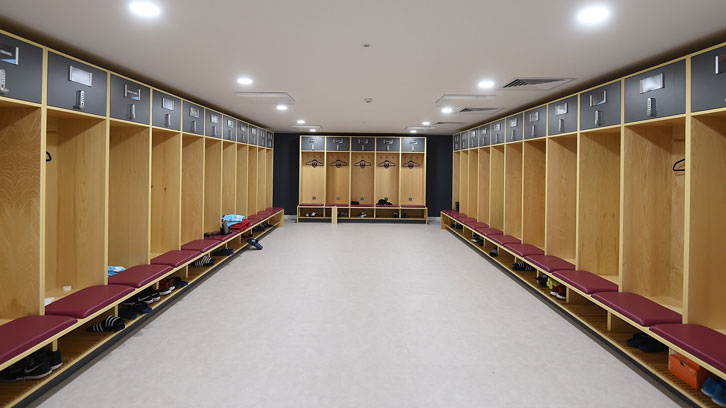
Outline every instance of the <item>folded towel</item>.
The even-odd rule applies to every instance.
[[[121,272],[125,271],[125,268],[121,266],[108,266],[108,277],[111,277]]]
[[[232,222],[240,222],[244,220],[245,218],[244,216],[235,214],[230,214],[228,215],[224,215],[221,220],[223,221],[227,221],[229,226],[230,225],[234,225],[230,223]]]

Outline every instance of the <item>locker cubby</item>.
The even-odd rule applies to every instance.
[[[425,176],[426,172],[425,153],[403,153],[401,156],[401,205],[425,205]]]
[[[128,267],[139,265],[148,264],[150,251],[150,223],[151,133],[147,126],[123,126],[112,122],[110,127],[109,146],[109,204],[108,265]]]
[[[258,176],[258,148],[252,145],[248,145],[248,171],[247,210],[249,215],[255,214],[261,209],[257,207],[257,191],[258,189],[257,184],[259,183]],[[250,133],[250,137],[252,137],[252,133]]]
[[[236,213],[242,215],[247,216],[251,215],[247,208],[248,202],[247,198],[248,186],[248,146],[244,144],[238,144],[237,147],[236,191]]]
[[[490,169],[490,204],[489,223],[490,227],[504,230],[504,196],[505,184],[504,185],[505,162],[504,145],[491,146],[490,155],[491,166]]]
[[[478,185],[474,188],[478,188],[478,209],[477,213],[479,222],[489,223],[489,203],[490,175],[490,150],[489,146],[484,148],[480,148],[478,152]]]
[[[234,142],[224,141],[223,144],[222,171],[222,215],[231,214],[237,214],[236,205],[236,182],[237,160],[237,144]]]
[[[468,201],[466,214],[471,218],[479,219],[478,210],[478,149],[472,149],[468,151],[468,157],[469,161],[468,166],[468,187]]]
[[[350,210],[350,218],[373,218],[374,216],[374,208],[372,207],[351,207]],[[365,216],[361,215],[365,214]]]
[[[579,207],[577,264],[579,268],[602,276],[619,284],[619,240],[620,200],[621,132],[620,128],[607,130],[586,132],[580,135],[579,172]]]
[[[577,165],[577,135],[570,135],[547,139],[547,178],[546,232],[545,252],[549,255],[557,256],[574,264],[576,256],[576,215]]]
[[[468,180],[469,176],[469,150],[464,150],[460,152],[460,155],[459,186],[460,184],[459,192],[460,212],[469,215],[469,184]]]
[[[181,151],[182,145],[181,134],[159,130],[154,130],[152,134],[152,150],[151,167],[152,171],[151,188],[151,257],[173,250],[178,250],[180,246],[181,232],[180,224],[181,208]]]
[[[427,210],[418,208],[414,209],[410,208],[401,208],[400,214],[402,219],[413,220],[426,220],[427,216]]]
[[[351,155],[351,200],[357,201],[362,205],[371,205],[375,204],[374,199],[374,153],[354,152]]]
[[[682,310],[683,293],[685,172],[673,171],[673,164],[685,157],[685,118],[671,120],[640,125],[626,126],[623,138],[623,185],[622,210],[621,275],[621,291],[638,293],[678,312]]]
[[[205,141],[205,151],[204,192],[204,232],[219,231],[221,225],[222,207],[222,141],[206,138]]]
[[[326,173],[326,205],[339,205],[346,206],[350,204],[350,180],[351,164],[349,152],[328,152],[326,156],[327,158]]]
[[[257,161],[258,165],[257,172],[257,183],[256,206],[257,211],[265,210],[267,207],[265,204],[267,183],[266,178],[266,160],[267,162],[266,149],[263,147],[258,147],[257,154]],[[258,135],[258,139],[263,136]]]
[[[523,147],[522,143],[510,143],[505,145],[505,183],[504,206],[504,233],[521,239],[522,235],[522,161]]]
[[[265,204],[264,209],[268,208],[273,206],[273,150],[269,148],[265,150],[266,158],[266,174],[265,179],[266,185]],[[268,141],[272,134],[268,133]]]
[[[457,203],[460,203],[460,170],[461,152],[456,150],[453,155],[453,166],[452,173],[453,177],[452,183],[453,187],[452,198],[452,209],[459,210],[460,212],[460,204],[458,206]]]
[[[726,299],[722,285],[717,284],[723,277],[721,257],[726,251],[726,242],[723,235],[726,230],[726,215],[723,210],[723,204],[726,200],[726,191],[724,184],[726,173],[726,111],[715,114],[694,116],[691,123],[690,153],[685,175],[689,179],[690,192],[689,196],[690,210],[687,216],[690,221],[689,231],[687,275],[689,284],[686,294],[687,303],[685,319],[687,323],[700,324],[726,333]]]
[[[204,232],[203,223],[204,191],[202,187],[204,183],[204,158],[205,142],[203,137],[190,134],[184,134],[182,138],[182,178],[181,215],[181,244],[202,238]]]
[[[325,152],[320,152],[305,151],[301,153],[301,168],[300,172],[301,184],[299,203],[304,204],[318,204],[322,206],[325,204],[325,178],[326,174],[325,157]]]
[[[546,139],[524,141],[523,149],[523,170],[522,232],[522,241],[540,248],[545,248],[545,201],[546,179]]]
[[[41,108],[0,102],[0,203],[0,229],[5,232],[0,240],[0,275],[2,279],[0,286],[0,325],[8,320],[28,315],[41,314],[43,301],[41,290],[41,242],[40,227],[42,203],[41,198],[41,176],[46,155],[41,150],[42,143],[41,124]],[[57,219],[47,214],[46,219],[57,224]]]
[[[384,153],[376,152],[375,187],[375,191],[374,201],[376,202],[381,199],[386,199],[393,204],[398,204],[399,184],[400,157],[399,153]],[[385,167],[386,159],[390,165]]]
[[[375,209],[375,218],[378,219],[391,220],[395,220],[400,218],[400,208],[383,208],[379,207]]]
[[[46,178],[45,189],[46,200],[45,205],[46,218],[45,225],[45,298],[62,297],[89,286],[105,284],[107,263],[106,248],[107,240],[106,221],[106,184],[108,141],[106,119],[96,118],[85,115],[60,112],[48,109],[46,149],[52,159],[45,163]],[[71,291],[64,291],[63,286],[71,286]]]

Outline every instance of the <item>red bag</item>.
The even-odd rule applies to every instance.
[[[250,222],[248,219],[244,219],[242,222],[235,224],[229,227],[229,229],[234,230],[244,230],[250,228]]]

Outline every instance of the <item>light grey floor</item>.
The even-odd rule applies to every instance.
[[[45,401],[47,407],[92,406],[144,407],[155,406],[309,407],[500,407],[545,406],[660,407],[676,405],[665,395],[544,304],[438,225],[342,224],[296,224],[292,221],[263,240],[264,251],[247,251]]]

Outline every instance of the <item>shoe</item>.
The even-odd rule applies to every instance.
[[[188,286],[188,282],[182,280],[180,277],[176,276],[172,278],[173,283],[176,288],[182,288],[186,286]]]
[[[124,318],[122,319],[130,320],[135,319],[138,315],[139,313],[134,310],[132,305],[131,307],[120,307],[118,311],[119,317]]]
[[[214,264],[215,260],[207,255],[204,255],[204,256],[196,260],[192,265],[192,266],[197,267],[204,267],[211,266]]]
[[[701,390],[702,393],[710,397],[712,397],[719,389],[724,387],[724,381],[722,380],[710,377],[705,380],[705,381]]]
[[[234,252],[232,249],[226,248],[222,248],[212,253],[213,256],[229,256],[234,254]]]
[[[473,234],[471,240],[471,241],[475,243],[478,242],[479,238],[479,236],[475,234]]]
[[[148,304],[153,303],[152,296],[148,290],[144,290],[138,294],[129,298],[122,302],[122,305],[129,306],[133,306],[138,303],[141,302]]]
[[[712,397],[712,401],[717,405],[722,407],[726,407],[726,386],[723,385],[717,389],[714,393]]]
[[[455,229],[463,230],[463,225],[461,224],[456,224]]]
[[[62,366],[62,358],[60,350],[53,351],[49,349],[42,349],[37,352],[43,353],[51,368],[51,370],[56,370]]]
[[[547,283],[548,277],[545,275],[541,275],[535,278],[535,279],[537,282],[539,287],[547,287]]]
[[[399,214],[396,212],[395,211],[392,215],[393,218],[399,218]]]
[[[148,305],[148,304],[152,304],[154,302],[160,301],[160,296],[159,292],[149,287],[141,292],[138,296],[139,296],[139,301],[144,303]]]
[[[315,217],[318,215],[316,214],[318,213],[314,212],[310,214],[310,217]]]
[[[24,380],[34,380],[41,379],[51,374],[52,370],[50,364],[44,354],[36,352],[0,372],[0,380],[7,382],[12,382]]]
[[[453,221],[450,225],[451,228],[455,228],[456,227],[456,223],[453,223]]]
[[[515,262],[512,267],[513,270],[522,271],[534,271],[534,268],[521,260]]]
[[[166,278],[168,279],[164,279],[159,282],[159,294],[162,295],[169,295],[175,288],[171,280],[171,279]]]
[[[489,254],[492,258],[493,257],[497,257],[498,255],[498,248],[495,248],[493,249],[489,252]]]
[[[125,328],[125,322],[120,318],[112,315],[107,317],[103,320],[95,323],[88,327],[87,326],[87,331],[92,332],[117,332]]]
[[[152,312],[152,309],[149,307],[143,302],[136,302],[132,307],[133,310],[139,314],[147,314]]]
[[[364,218],[368,216],[367,215],[365,212],[361,212],[360,214],[360,218]]]
[[[255,239],[253,238],[251,238],[247,240],[248,244],[252,245],[253,246],[258,250],[262,250],[263,248],[261,244]]]
[[[567,298],[567,291],[565,286],[563,285],[559,285],[557,294],[555,294],[555,297],[561,300],[566,300]]]
[[[264,229],[261,225],[255,226],[257,227],[252,228],[252,232],[255,233],[263,232],[264,230]]]
[[[638,346],[638,349],[646,353],[656,353],[667,352],[669,349],[669,347],[665,345],[652,338]]]
[[[627,345],[634,348],[638,348],[640,345],[650,340],[650,337],[645,334],[641,332],[637,332],[629,339],[626,342]]]

